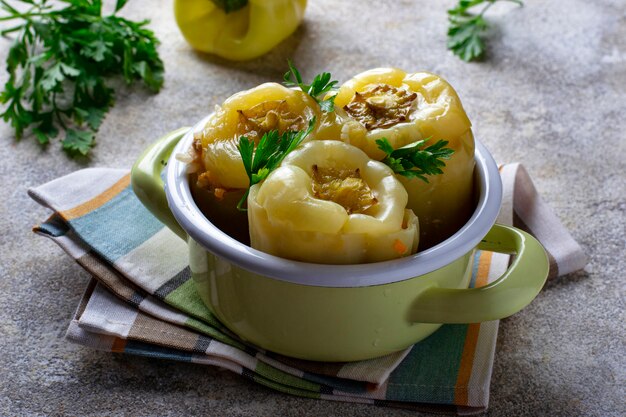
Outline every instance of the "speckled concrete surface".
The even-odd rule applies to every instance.
[[[132,0],[123,13],[132,18],[149,18],[162,43],[160,51],[166,64],[166,86],[159,95],[150,95],[138,89],[119,91],[117,103],[102,126],[92,160],[84,164],[67,160],[55,145],[43,152],[30,139],[15,144],[9,127],[0,123],[0,176],[0,215],[4,237],[0,241],[0,415],[140,416],[169,415],[321,415],[362,416],[417,415],[407,411],[296,398],[273,392],[223,370],[98,352],[67,343],[62,336],[89,276],[51,243],[30,233],[30,228],[48,214],[27,197],[26,189],[85,166],[129,167],[141,150],[161,134],[199,120],[216,103],[233,93],[265,81],[279,81],[287,58],[293,58],[307,77],[328,69],[341,81],[369,67],[393,65],[410,70],[424,69],[442,74],[455,86],[475,127],[475,133],[501,162],[524,162],[542,195],[591,257],[586,270],[552,281],[527,309],[501,322],[493,375],[489,416],[626,416],[626,338],[624,309],[626,258],[626,1],[555,0],[550,2],[528,0],[522,10],[507,4],[494,6],[491,48],[485,63],[464,64],[445,50],[446,10],[454,1],[346,1],[310,0],[304,26],[269,55],[251,62],[234,64],[192,52],[176,30],[169,1]],[[9,42],[0,38],[0,60],[5,59]]]

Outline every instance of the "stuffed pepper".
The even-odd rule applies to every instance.
[[[409,195],[408,208],[412,209],[420,220],[420,249],[424,249],[449,237],[467,221],[472,211],[474,155],[474,141],[469,120],[454,89],[442,78],[432,73],[422,72],[411,74],[392,68],[380,68],[361,73],[340,87],[335,99],[335,109],[341,140],[365,151],[370,157],[380,160],[387,156],[376,141],[385,138],[394,150],[423,139],[428,146],[442,140],[455,152],[445,164],[440,175],[426,177],[427,182],[417,178],[397,177],[405,186]]]
[[[254,88],[238,93],[227,99],[221,106],[217,106],[203,130],[195,134],[190,160],[191,186],[196,201],[207,217],[228,233],[245,241],[248,234],[245,214],[237,210],[237,203],[249,186],[249,182],[238,147],[240,138],[245,137],[257,144],[264,134],[273,131],[281,133],[288,131],[302,131],[314,120],[319,120],[320,109],[317,103],[308,95],[299,90],[291,89],[275,83],[266,83]]]
[[[264,181],[251,187],[247,201],[251,243],[252,247],[277,256],[307,262],[333,264],[351,264],[383,261],[409,255],[417,251],[419,230],[417,218],[411,210],[406,209],[407,193],[390,168],[382,163],[371,159],[363,151],[339,141],[310,141],[286,156],[280,167],[271,172]]]

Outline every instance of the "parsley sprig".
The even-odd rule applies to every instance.
[[[46,0],[21,0],[20,11],[6,0],[0,0],[0,10],[6,14],[0,17],[0,21],[12,21],[15,25],[0,32],[3,36],[12,33],[17,34],[7,56],[7,69],[9,78],[0,94],[0,103],[5,105],[0,117],[12,125],[18,141],[30,127],[33,135],[41,145],[47,145],[62,129],[66,132],[61,146],[69,156],[87,155],[95,143],[95,135],[108,111],[114,103],[114,90],[105,82],[110,76],[122,75],[127,84],[140,79],[152,92],[158,92],[163,84],[163,64],[156,50],[158,41],[153,32],[145,28],[149,21],[134,22],[115,15],[128,0],[117,0],[114,14],[102,17],[102,0],[60,0],[52,5]]]
[[[460,0],[455,8],[448,10],[448,17],[449,23],[447,47],[456,55],[467,62],[479,59],[484,54],[485,48],[485,42],[483,38],[489,23],[485,20],[484,16],[488,9],[494,4],[499,1],[508,1],[523,6],[522,0]],[[486,4],[478,15],[469,12],[469,9],[482,4]]]
[[[326,112],[330,112],[334,111],[334,101],[336,96],[334,95],[325,100],[321,98],[327,93],[333,90],[338,81],[334,80],[331,80],[331,73],[324,72],[315,76],[311,84],[304,84],[300,73],[290,60],[288,62],[289,70],[284,75],[284,84],[288,87],[298,87],[304,92],[308,94],[319,104],[321,109]]]
[[[418,178],[428,183],[427,175],[434,175],[443,173],[440,167],[445,167],[444,159],[449,159],[455,151],[445,147],[449,141],[440,140],[436,143],[425,148],[424,147],[425,140],[418,141],[394,150],[392,146],[385,137],[375,141],[379,148],[387,155],[382,161],[391,168],[396,174],[404,176],[408,178]]]
[[[255,151],[255,145],[254,141],[249,139],[245,136],[240,136],[238,149],[242,158],[243,164],[249,180],[249,187],[237,205],[238,210],[245,210],[243,206],[247,199],[250,187],[264,180],[272,171],[278,167],[285,157],[304,141],[304,140],[312,131],[315,125],[315,116],[310,121],[307,129],[299,131],[286,131],[282,135],[276,130],[272,130],[264,134],[257,146]]]

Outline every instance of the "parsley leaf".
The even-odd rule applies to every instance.
[[[72,156],[87,155],[89,151],[95,142],[95,136],[94,132],[69,129],[66,132],[66,138],[62,141],[63,149]]]
[[[449,22],[447,48],[460,58],[467,62],[476,60],[482,57],[486,49],[485,42],[483,38],[488,27],[488,23],[483,16],[492,5],[499,1],[509,1],[517,4],[522,7],[524,3],[520,0],[460,0],[456,7],[448,10],[448,18]],[[468,10],[481,4],[486,4],[478,15],[472,14]]]
[[[120,9],[124,7],[124,6],[128,0],[117,0],[116,3],[115,12],[119,11]]]
[[[304,141],[304,139],[312,132],[316,121],[314,116],[310,121],[307,129],[300,131],[286,131],[282,135],[276,130],[272,130],[262,136],[255,150],[255,145],[254,141],[244,136],[240,137],[238,147],[249,182],[250,187],[264,180],[272,171],[278,167],[285,157]],[[247,199],[249,193],[249,188],[237,205],[238,210],[244,210],[243,205]]]
[[[440,167],[445,167],[444,159],[449,159],[455,151],[445,147],[449,141],[440,140],[436,143],[425,148],[424,147],[426,140],[421,140],[394,150],[386,138],[376,140],[377,147],[386,153],[386,157],[381,161],[390,167],[396,174],[404,176],[408,178],[418,178],[428,183],[427,175],[434,175],[443,173]]]
[[[334,111],[334,105],[335,95],[323,100],[320,97],[333,90],[338,81],[334,80],[331,80],[331,73],[324,72],[315,76],[311,84],[304,84],[300,73],[290,60],[288,60],[289,71],[284,74],[283,78],[285,86],[292,87],[298,87],[304,92],[308,94],[319,104],[323,112],[330,112]]]
[[[62,130],[66,131],[61,148],[70,156],[87,156],[95,142],[95,135],[114,100],[114,90],[107,85],[107,78],[120,74],[129,85],[140,79],[152,92],[158,92],[163,84],[163,64],[156,50],[159,43],[152,31],[145,28],[149,21],[135,22],[114,15],[126,4],[127,0],[117,0],[114,14],[102,16],[102,0],[60,0],[53,6],[46,0],[22,0],[19,8],[11,6],[7,0],[0,0],[1,21],[15,21],[17,25],[2,31],[2,35],[15,32],[15,38],[7,56],[6,66],[9,78],[0,94],[0,103],[3,107],[0,117],[14,128],[17,141],[29,130],[43,147]]]

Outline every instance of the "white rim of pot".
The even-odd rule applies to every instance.
[[[193,140],[193,132],[200,130],[205,126],[208,117],[200,122],[181,139],[175,148],[167,164],[166,183],[166,194],[169,206],[175,218],[188,235],[208,251],[232,264],[262,276],[301,285],[332,287],[360,287],[387,284],[405,280],[427,274],[451,263],[471,251],[484,237],[494,224],[500,209],[502,196],[502,184],[497,165],[490,154],[480,141],[475,139],[476,187],[479,191],[477,206],[467,223],[453,235],[444,241],[428,249],[406,257],[382,262],[346,265],[317,264],[290,260],[271,255],[252,248],[232,238],[211,223],[196,205],[190,191],[186,163],[175,158],[175,154],[187,152]]]

